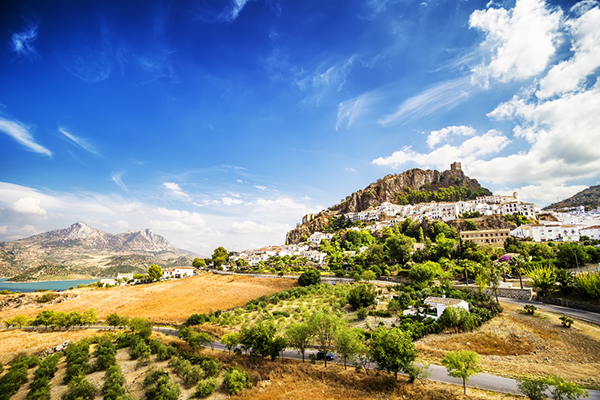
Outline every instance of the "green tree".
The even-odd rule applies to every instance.
[[[335,342],[335,347],[337,352],[342,358],[344,362],[344,368],[347,369],[347,362],[350,358],[350,360],[360,351],[364,337],[362,331],[357,329],[344,329],[339,331],[336,337]]]
[[[550,387],[550,391],[552,395],[555,400],[575,400],[581,397],[589,397],[589,393],[585,390],[581,388],[576,384],[561,377],[557,375],[553,375],[552,377],[548,378],[548,382]]]
[[[353,284],[348,294],[348,302],[355,310],[372,305],[375,300],[376,296],[373,284]]]
[[[227,372],[223,376],[223,385],[228,392],[233,395],[237,394],[244,389],[252,387],[252,383],[249,374],[244,370],[233,366],[228,368]]]
[[[129,321],[128,325],[132,331],[138,332],[142,337],[147,338],[151,335],[152,329],[152,322],[144,318],[140,317],[134,317]]]
[[[53,324],[53,322],[55,311],[51,310],[44,310],[37,315],[33,323],[33,324],[37,326],[42,325],[46,327],[46,328],[51,325]]]
[[[449,376],[458,378],[462,378],[464,393],[466,396],[466,384],[471,376],[473,376],[483,371],[478,366],[480,358],[479,354],[475,352],[467,350],[461,350],[456,352],[451,351],[447,352],[445,357],[442,361],[442,363],[447,369]]]
[[[162,277],[162,270],[159,265],[153,264],[149,267],[147,274],[150,280],[154,281],[152,280],[160,281]]]
[[[547,379],[543,378],[517,378],[517,386],[521,392],[531,400],[543,400],[547,398],[544,393],[548,387],[548,383]]]
[[[310,323],[315,334],[315,339],[320,349],[327,354],[334,348],[336,338],[339,331],[345,327],[345,321],[343,320],[337,315],[329,311],[321,310],[317,310],[312,315],[310,319]],[[325,357],[325,367],[327,367],[327,357]]]
[[[439,276],[443,274],[440,264],[432,261],[428,261],[428,262],[420,264],[414,264],[409,272],[409,277],[418,287],[423,288],[429,286],[429,283]]]
[[[377,364],[380,369],[390,373],[394,373],[396,378],[399,371],[403,371],[407,372],[414,361],[417,357],[417,351],[409,333],[397,327],[389,329],[390,328],[381,327],[374,330],[371,334],[370,346],[371,359]]]
[[[240,334],[240,343],[247,349],[251,349],[252,354],[257,354],[264,358],[265,357],[270,356],[273,361],[285,347],[284,341],[277,337],[277,329],[275,325],[272,321],[260,321],[249,327],[242,327]]]
[[[310,343],[314,336],[314,331],[312,326],[307,322],[302,322],[298,323],[295,323],[289,326],[285,333],[289,346],[294,349],[298,350],[298,353],[302,353],[302,358],[303,364],[305,361],[305,352]]]
[[[314,269],[309,269],[299,276],[298,282],[300,286],[304,286],[317,285],[321,283],[321,275],[319,271]]]
[[[206,268],[206,264],[203,258],[195,258],[194,259],[192,262],[192,266],[199,269],[202,268]]]
[[[552,266],[533,266],[526,271],[526,275],[530,278],[530,285],[535,288],[539,289],[541,294],[544,295],[548,294],[550,291],[556,287],[556,269]]]
[[[409,261],[413,250],[413,245],[416,241],[412,238],[401,234],[397,235],[394,235],[387,238],[384,243],[384,252],[389,261],[393,264],[404,264]]]
[[[97,311],[93,308],[89,308],[84,310],[82,317],[82,323],[86,325],[90,325],[98,321]]]
[[[228,262],[229,258],[229,254],[228,252],[224,247],[220,246],[214,250],[212,257],[213,266],[216,268],[219,267]]]
[[[6,323],[9,325],[16,325],[21,329],[23,325],[27,325],[29,319],[30,318],[24,315],[17,315],[7,320]]]
[[[221,341],[226,347],[228,350],[230,352],[240,344],[240,336],[239,334],[235,332],[231,332],[222,336]]]
[[[376,273],[371,270],[365,270],[361,275],[361,280],[366,281],[370,281],[376,279]]]

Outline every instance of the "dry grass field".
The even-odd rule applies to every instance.
[[[581,384],[596,386],[600,383],[600,327],[576,321],[571,328],[563,328],[557,315],[549,313],[536,313],[535,317],[521,313],[522,307],[513,304],[503,303],[504,311],[501,315],[493,319],[474,332],[455,334],[429,335],[415,343],[422,359],[439,364],[446,352],[466,349],[475,351],[482,355],[482,368],[487,372],[499,375],[512,376],[546,376],[556,374]]]
[[[74,291],[79,296],[55,305],[32,304],[16,309],[8,309],[0,311],[0,320],[21,314],[34,317],[43,310],[68,311],[76,310],[81,312],[88,308],[95,308],[101,320],[110,314],[115,312],[120,315],[138,316],[150,319],[156,323],[177,324],[182,322],[194,313],[210,312],[219,309],[225,310],[243,304],[254,298],[283,290],[297,285],[296,281],[285,279],[261,279],[239,276],[223,276],[206,273],[199,276],[145,285],[127,286],[105,289],[79,289]]]
[[[468,396],[463,396],[462,387],[426,381],[409,384],[405,377],[400,377],[395,386],[391,375],[371,371],[367,374],[363,371],[358,373],[353,367],[346,370],[341,366],[329,364],[326,369],[321,362],[314,365],[293,360],[278,360],[274,362],[256,357],[231,355],[224,352],[201,350],[201,353],[217,358],[222,362],[224,367],[235,365],[243,368],[251,374],[254,386],[234,397],[241,399],[275,400],[338,399],[356,399],[360,400],[383,399],[397,400],[404,399],[426,400],[493,399],[516,399],[516,396],[471,389],[467,392]],[[125,376],[128,392],[136,398],[143,399],[145,389],[142,384],[147,367],[136,368],[136,361],[130,359],[126,348],[117,352],[117,359]],[[65,373],[66,364],[63,358],[59,366],[59,370],[51,382],[52,392],[52,399],[57,399],[68,390],[62,381]],[[187,388],[181,378],[174,374],[167,362],[153,362],[156,367],[171,371],[174,382],[182,386],[182,400],[191,398],[195,388]],[[96,372],[86,375],[89,381],[101,388],[105,372]],[[186,344],[175,338],[154,334],[166,343],[171,343],[181,348],[189,350]],[[227,399],[232,397],[221,387],[207,399],[216,400]],[[14,400],[25,400],[30,384],[24,384],[12,398]]]

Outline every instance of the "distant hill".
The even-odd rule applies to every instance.
[[[46,279],[54,277],[67,277],[112,276],[119,272],[144,272],[152,262],[162,266],[179,265],[188,265],[191,259],[190,254],[177,249],[163,237],[154,233],[151,229],[135,230],[117,234],[107,233],[93,228],[82,222],[78,222],[65,229],[54,230],[11,242],[0,243],[0,276],[10,276],[19,281],[37,279]]]
[[[415,204],[433,201],[440,202],[465,200],[492,194],[488,189],[482,187],[476,179],[470,178],[464,174],[460,163],[453,163],[450,170],[445,171],[412,169],[399,174],[389,175],[348,196],[340,203],[331,207],[318,215],[312,216],[296,228],[289,232],[286,239],[286,243],[299,243],[303,235],[310,236],[313,232],[320,231],[329,225],[329,217],[352,212],[361,212],[385,202],[397,204]]]
[[[551,210],[558,209],[575,207],[580,206],[584,206],[588,209],[594,209],[600,206],[600,185],[595,185],[597,186],[592,186],[582,191],[567,199],[561,201],[557,203],[552,204],[544,208],[544,210]]]

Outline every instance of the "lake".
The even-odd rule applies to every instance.
[[[8,290],[13,292],[17,291],[24,292],[32,292],[38,289],[53,290],[58,290],[62,291],[66,290],[70,287],[76,288],[78,284],[87,284],[92,283],[104,278],[75,280],[53,281],[44,281],[23,283],[17,282],[18,283],[6,282],[7,278],[0,278],[0,290]]]

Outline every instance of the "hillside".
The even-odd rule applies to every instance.
[[[567,199],[561,201],[557,203],[552,204],[544,208],[544,210],[551,210],[564,208],[568,208],[580,206],[584,206],[588,209],[594,209],[600,206],[600,185],[595,185],[597,186],[592,186],[582,191]]]
[[[0,243],[0,276],[12,276],[14,280],[19,281],[59,277],[64,278],[68,277],[111,276],[119,272],[139,272],[147,270],[148,266],[154,262],[162,266],[189,265],[192,256],[175,248],[163,237],[154,233],[151,229],[137,230],[116,234],[107,233],[93,228],[82,222],[78,222],[65,229],[50,231],[15,241]]]
[[[460,163],[453,163],[450,170],[445,171],[413,169],[394,175],[389,175],[348,196],[340,203],[333,206],[301,224],[287,234],[286,243],[298,243],[303,236],[310,236],[313,232],[321,231],[328,226],[330,217],[343,214],[361,212],[385,202],[396,204],[415,204],[433,201],[440,202],[465,200],[492,194],[488,189],[482,187],[476,179],[470,178],[464,174]]]

